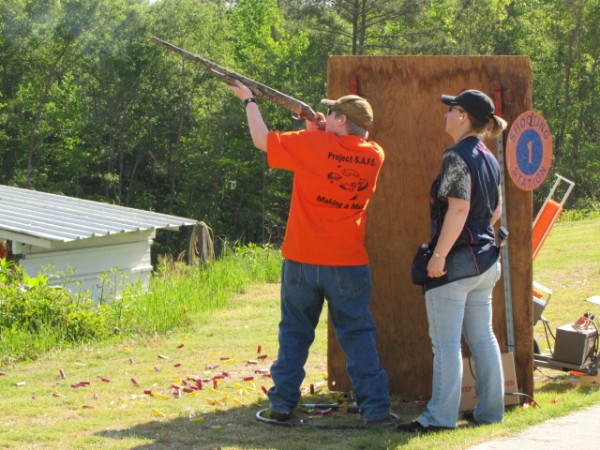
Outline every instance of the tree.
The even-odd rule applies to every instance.
[[[294,3],[294,7],[284,1],[285,7],[292,12],[293,17],[304,22],[308,21],[311,34],[326,36],[328,41],[332,42],[333,53],[358,55],[369,54],[388,54],[405,48],[403,42],[407,35],[411,33],[409,26],[425,6],[424,2],[417,0],[306,0]]]
[[[69,0],[62,2],[48,2],[50,7],[51,22],[47,28],[43,29],[39,36],[37,51],[39,55],[38,63],[43,69],[39,73],[39,100],[33,111],[33,122],[29,138],[26,183],[26,187],[31,187],[33,171],[34,156],[40,127],[44,110],[48,102],[51,89],[56,80],[67,71],[70,63],[77,58],[75,44],[80,37],[93,22],[97,4],[97,0]],[[37,7],[42,5],[37,4],[32,10],[38,12]]]

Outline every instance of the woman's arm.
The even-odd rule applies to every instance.
[[[445,267],[446,257],[462,231],[466,222],[470,208],[470,201],[452,197],[448,197],[448,209],[445,216],[437,244],[434,250],[434,254],[427,265],[428,275],[433,278],[440,277],[446,273]]]
[[[502,197],[500,194],[499,198],[498,205],[494,211],[492,217],[490,221],[492,226],[501,218],[502,213],[503,209],[502,201]]]

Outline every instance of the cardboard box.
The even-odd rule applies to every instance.
[[[475,385],[475,381],[471,369],[475,371],[474,362],[468,358],[463,358],[463,374],[461,392],[461,400],[459,406],[459,412],[472,411],[477,403]],[[504,398],[505,405],[516,405],[520,404],[520,397],[516,395],[506,395],[508,393],[514,393],[518,392],[518,386],[515,368],[513,353],[502,353],[502,360],[505,385],[505,400]]]

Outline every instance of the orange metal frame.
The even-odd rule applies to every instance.
[[[532,232],[532,248],[533,250],[532,261],[534,261],[542,246],[563,210],[563,206],[574,187],[575,183],[557,174],[556,175],[557,179],[534,221]],[[560,201],[554,200],[553,197],[561,181],[570,184],[565,193]]]

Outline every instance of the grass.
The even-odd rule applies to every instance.
[[[151,291],[141,298],[126,302],[127,311],[123,312],[117,325],[125,329],[132,323],[146,333],[149,331],[161,334],[178,327],[186,327],[200,318],[205,318],[215,310],[226,304],[233,294],[244,292],[248,285],[260,282],[278,282],[280,273],[281,261],[280,252],[270,248],[264,249],[253,244],[243,247],[237,247],[232,250],[226,248],[222,257],[200,268],[190,267],[179,263],[167,262],[161,265],[161,276],[154,277]]]
[[[269,368],[277,351],[277,325],[279,318],[278,283],[263,283],[242,289],[219,309],[208,314],[190,313],[193,323],[184,331],[175,329],[166,333],[48,352],[37,360],[19,363],[3,369],[5,375],[0,377],[0,447],[27,449],[97,448],[110,449],[146,448],[151,449],[368,449],[463,449],[488,440],[510,435],[542,421],[600,402],[600,390],[570,384],[568,374],[547,369],[543,376],[536,376],[535,399],[540,407],[517,407],[508,409],[504,423],[477,427],[461,421],[457,430],[419,437],[398,433],[390,429],[364,430],[272,426],[255,420],[256,411],[268,406],[262,387],[269,388],[272,380],[255,371]],[[534,278],[554,292],[544,315],[554,325],[572,322],[582,312],[595,306],[582,302],[587,296],[600,293],[599,251],[600,245],[600,218],[575,222],[559,223],[549,238],[534,265]],[[308,362],[304,388],[322,385],[326,372],[326,317],[324,313]],[[405,420],[413,419],[426,406],[424,401],[394,399],[393,409]],[[171,384],[182,384],[190,376],[205,379],[202,390],[173,397]],[[331,402],[331,393],[324,391],[306,398],[311,401]],[[213,377],[227,374],[214,386]],[[313,422],[326,424],[328,419],[315,418]],[[89,385],[75,387],[82,381],[89,381]],[[358,423],[358,418],[349,418],[350,423]]]

